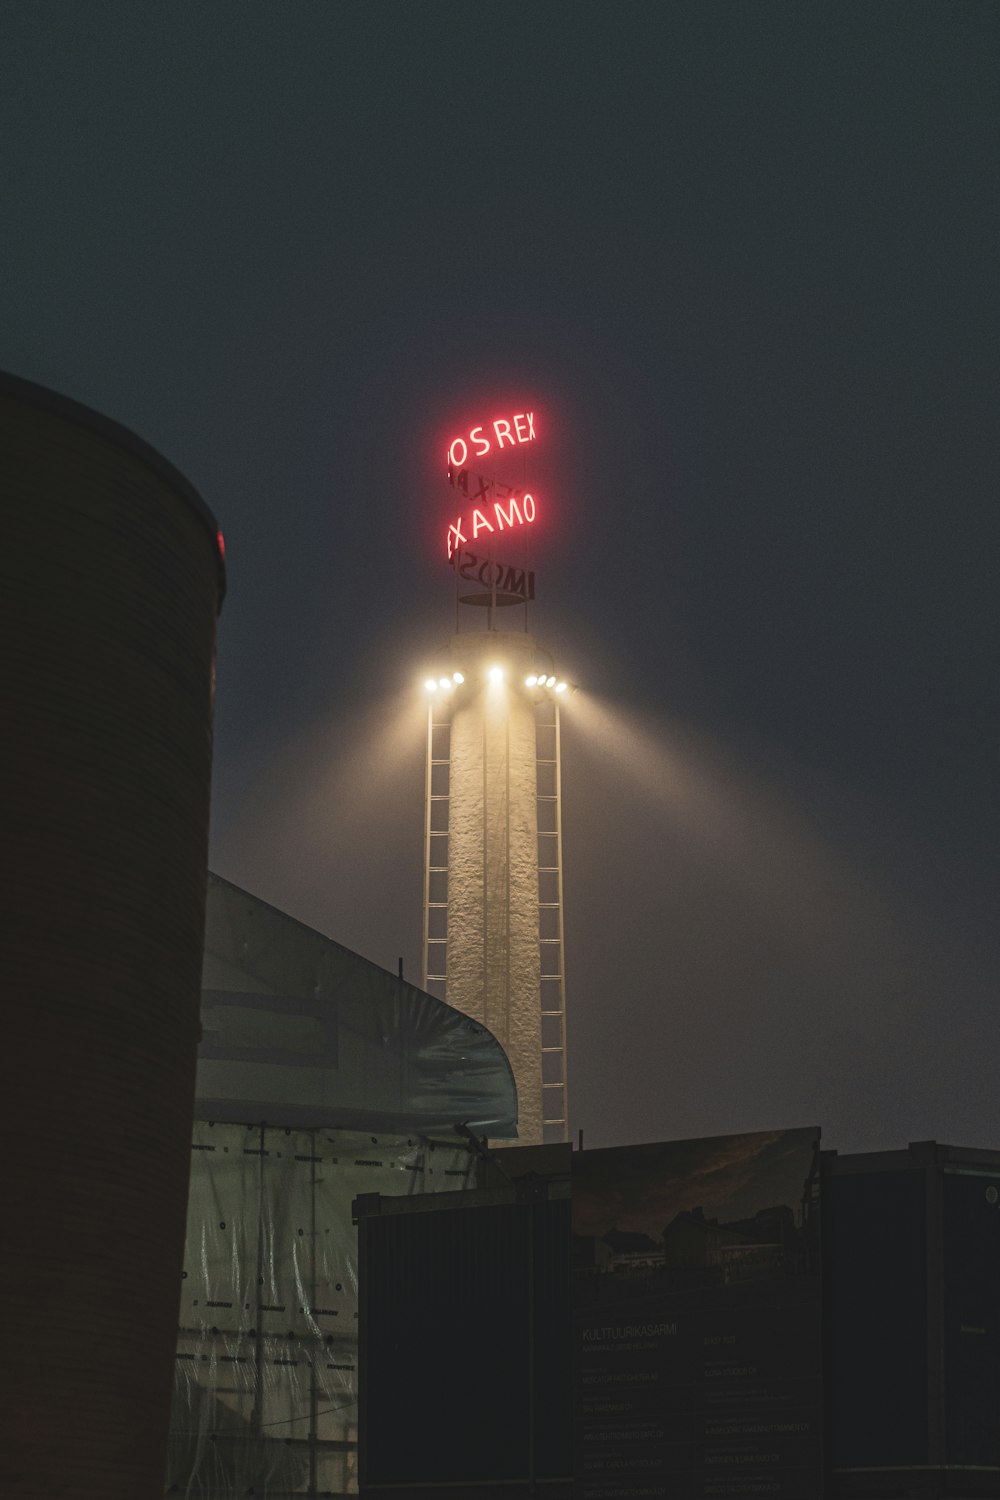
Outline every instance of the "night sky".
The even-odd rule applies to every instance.
[[[539,592],[531,629],[580,688],[564,713],[564,778],[571,1122],[591,1146],[821,1123],[826,1146],[863,1150],[927,1138],[998,1147],[996,570],[1000,7],[991,3],[470,3],[34,0],[6,7],[0,51],[0,365],[100,409],[157,446],[199,489],[226,531],[230,587],[220,625],[211,868],[387,967],[419,979],[425,664],[452,631],[452,587],[442,545],[451,496],[441,472],[445,438],[497,410],[536,411],[530,472],[543,506],[532,543]]]

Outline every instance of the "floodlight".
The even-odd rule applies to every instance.
[[[566,681],[561,681],[556,684],[555,692],[559,693],[563,693],[567,691],[568,685]]]
[[[538,680],[537,675],[531,674],[526,677],[525,681],[525,685],[529,687],[533,687],[537,685]]]
[[[556,678],[554,675],[550,675],[546,680],[545,686],[552,688],[556,683]]]
[[[496,683],[502,682],[504,675],[503,668],[499,666],[493,666],[489,671],[489,680]]]
[[[442,677],[439,681],[440,687],[444,690],[450,690],[452,686],[452,680],[446,677]]]
[[[436,690],[438,686],[438,683],[436,679],[428,678],[425,682],[425,687],[428,692],[432,692]]]
[[[464,674],[457,671],[453,673],[453,680],[455,684],[460,684],[464,683]]]

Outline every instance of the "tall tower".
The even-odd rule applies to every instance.
[[[496,478],[468,474],[466,441],[457,438],[449,449],[449,478],[463,511],[448,530],[448,553],[456,583],[456,631],[435,662],[435,676],[428,678],[423,954],[424,988],[486,1025],[506,1050],[517,1083],[519,1142],[538,1143],[568,1139],[559,702],[568,685],[556,679],[550,659],[527,629],[527,610],[534,593],[534,574],[499,557],[524,547],[538,504],[523,486],[501,485]],[[523,414],[491,427],[524,433],[529,417]],[[486,425],[469,436],[483,443]]]

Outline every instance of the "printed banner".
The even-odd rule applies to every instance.
[[[699,1500],[774,1497],[778,1500],[820,1500],[822,1479],[821,1296],[819,1256],[818,1127],[574,1153],[573,1160],[573,1336],[575,1360],[576,1470],[580,1494],[588,1500],[636,1500],[641,1497]]]

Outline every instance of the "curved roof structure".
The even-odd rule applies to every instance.
[[[196,1117],[222,1121],[289,1126],[333,1126],[428,1134],[451,1132],[458,1123],[496,1139],[516,1138],[517,1097],[510,1065],[500,1044],[484,1026],[219,877],[209,873],[202,993],[202,1039],[199,1047],[196,1092]]]

